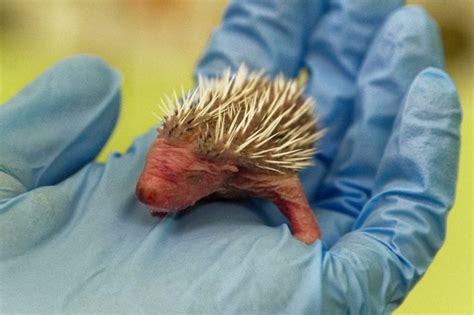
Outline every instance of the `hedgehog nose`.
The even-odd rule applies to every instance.
[[[136,195],[139,200],[146,205],[155,208],[167,209],[171,209],[173,205],[173,197],[176,193],[176,188],[171,184],[161,178],[144,176],[138,182],[136,188]]]
[[[154,203],[155,197],[157,193],[150,184],[146,184],[142,181],[137,182],[136,191],[136,195],[139,200],[143,203],[147,205],[151,205]]]

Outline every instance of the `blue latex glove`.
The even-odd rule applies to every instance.
[[[232,202],[202,202],[184,213],[157,220],[134,197],[134,188],[155,131],[140,137],[124,155],[112,154],[104,165],[92,162],[111,132],[118,114],[120,76],[97,58],[89,57],[70,58],[56,65],[33,82],[0,109],[0,309],[1,313],[18,312],[198,313],[373,314],[388,313],[399,304],[425,271],[444,240],[446,215],[453,202],[459,147],[460,106],[453,83],[442,70],[442,52],[436,27],[422,9],[402,7],[400,1],[293,1],[240,1],[232,2],[219,29],[214,33],[207,51],[198,66],[197,72],[213,76],[226,67],[245,62],[252,68],[265,68],[270,75],[282,72],[288,76],[296,76],[303,65],[310,71],[306,91],[318,101],[318,113],[329,132],[320,145],[320,153],[315,160],[316,166],[303,172],[301,176],[309,199],[320,222],[323,234],[323,240],[307,246],[293,238],[285,221],[273,205],[259,200]]]

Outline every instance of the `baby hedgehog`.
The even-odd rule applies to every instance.
[[[266,198],[272,201],[288,219],[294,236],[309,245],[320,237],[320,230],[313,212],[309,206],[297,174],[299,170],[312,164],[311,159],[316,152],[315,143],[324,133],[316,130],[317,120],[313,115],[314,101],[302,95],[302,89],[297,82],[286,80],[281,74],[272,80],[264,76],[262,72],[249,72],[243,64],[234,75],[228,70],[219,78],[207,79],[200,76],[197,88],[178,99],[176,92],[173,98],[161,103],[161,110],[166,116],[148,153],[143,171],[136,186],[136,195],[141,202],[147,205],[152,215],[160,215],[181,210],[193,205],[199,200],[212,194],[227,198],[250,196]]]

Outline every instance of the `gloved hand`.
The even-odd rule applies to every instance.
[[[425,271],[444,240],[446,215],[453,202],[459,147],[460,106],[453,83],[443,71],[442,51],[436,27],[423,10],[401,6],[400,1],[305,1],[235,1],[230,4],[222,24],[213,35],[208,49],[197,68],[198,74],[215,75],[228,65],[235,69],[242,61],[252,68],[264,68],[271,75],[281,72],[291,77],[297,75],[303,65],[308,70],[307,93],[318,101],[317,113],[328,133],[320,143],[314,166],[301,174],[308,197],[321,225],[323,238],[309,247],[293,238],[284,219],[270,203],[259,200],[201,202],[188,211],[161,220],[150,217],[146,208],[137,202],[133,192],[149,145],[156,134],[154,130],[136,140],[124,155],[112,154],[105,164],[92,162],[111,132],[118,115],[120,76],[95,57],[78,57],[66,59],[39,77],[0,109],[0,309],[2,313],[17,312],[197,313],[374,314],[388,313],[398,305]]]

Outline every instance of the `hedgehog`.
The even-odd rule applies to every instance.
[[[307,201],[298,174],[300,170],[311,165],[316,151],[315,143],[324,135],[324,130],[319,130],[318,121],[314,114],[315,101],[303,95],[303,90],[296,80],[287,79],[281,74],[273,78],[266,76],[263,71],[250,71],[242,64],[234,74],[228,68],[220,77],[208,78],[199,76],[196,87],[178,97],[176,92],[158,105],[165,116],[157,130],[158,134],[150,146],[143,169],[136,186],[136,195],[139,201],[146,205],[153,216],[160,216],[186,209],[205,197],[214,196],[221,198],[259,197],[272,201],[289,222],[293,236],[308,245],[320,238],[320,230],[315,216]]]

